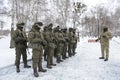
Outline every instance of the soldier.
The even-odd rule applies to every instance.
[[[65,29],[62,29],[64,40],[65,38],[64,46],[63,50],[62,59],[64,59],[68,58],[67,55],[68,41],[68,37],[67,28],[63,28]]]
[[[41,28],[38,26],[42,26],[44,24],[41,22],[37,23],[35,23],[32,28],[28,35],[29,42],[31,43],[32,47],[32,54],[33,52],[32,57],[32,63],[34,76],[37,77],[39,76],[38,71],[41,72],[46,72],[46,70],[42,68],[42,60],[43,50],[43,46],[47,45],[46,44],[42,34],[40,31]],[[38,66],[38,70],[37,72],[37,68]]]
[[[26,52],[27,44],[27,38],[25,32],[23,30],[23,26],[26,24],[22,23],[17,23],[16,27],[17,25],[17,28],[14,33],[13,35],[13,39],[15,43],[16,59],[15,62],[16,68],[16,72],[20,72],[20,69],[19,68],[21,55],[22,55],[24,64],[24,68],[28,68],[32,67],[28,65],[27,62],[27,56]]]
[[[73,47],[73,31],[72,33],[73,28],[69,28],[69,32],[68,35],[69,39],[68,48],[68,55],[70,58],[73,54],[73,49],[72,51]]]
[[[47,53],[47,68],[51,68],[49,69],[53,68],[50,66],[56,66],[56,64],[53,64],[53,60],[54,50],[56,46],[53,39],[54,39],[52,30],[53,24],[52,23],[48,25],[46,35],[44,37],[47,42],[48,53],[47,51],[48,55]]]
[[[101,48],[101,50],[102,56],[98,58],[100,59],[104,59],[104,61],[108,61],[109,55],[109,40],[112,39],[112,34],[109,32],[107,27],[104,27],[103,30],[103,34],[102,32],[100,36],[96,41],[100,40]]]
[[[75,42],[74,44],[73,42],[73,55],[77,54],[76,53],[75,51],[77,46],[77,38],[76,33],[76,29],[73,29],[73,38]]]
[[[57,52],[58,48],[58,39],[57,41],[58,35],[57,37],[59,30],[59,26],[55,27],[53,31],[54,37],[54,42],[56,46],[56,48],[54,50],[54,57],[57,58],[57,54],[58,50]]]
[[[57,63],[64,62],[61,60],[61,56],[63,52],[63,48],[64,46],[65,40],[63,36],[62,32],[59,28],[57,31],[59,32],[55,34],[55,37],[58,42],[57,49]]]
[[[44,58],[44,61],[47,61],[48,47],[48,45],[46,45],[46,47],[44,49],[44,56],[43,54]],[[46,41],[46,37],[49,35],[47,35],[48,33],[47,26],[44,26],[43,36]]]

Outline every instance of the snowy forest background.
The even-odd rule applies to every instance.
[[[62,28],[67,27],[67,28],[71,27],[75,28],[80,32],[81,36],[99,36],[102,30],[102,27],[105,26],[109,27],[109,28],[112,32],[114,36],[120,36],[120,1],[118,0],[110,0],[106,3],[102,3],[98,5],[92,6],[90,6],[83,1],[75,0],[0,0],[0,35],[5,35],[9,33],[11,28],[16,28],[16,23],[19,22],[25,22],[26,24],[25,30],[29,30],[35,21],[41,21],[45,24],[43,25],[48,25],[49,23],[53,23],[55,28],[59,24]]]

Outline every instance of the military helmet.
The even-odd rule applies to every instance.
[[[67,28],[62,28],[62,30],[61,28],[62,32],[66,32],[67,30]]]
[[[48,29],[48,26],[44,26],[44,31]]]
[[[53,27],[53,24],[51,23],[47,26],[49,27]]]
[[[73,28],[73,32],[76,32],[76,30],[77,29]]]
[[[103,32],[109,31],[108,30],[108,28],[106,26],[103,28]]]
[[[41,29],[40,28],[38,24],[34,24],[33,27],[33,28],[37,29]]]
[[[64,28],[64,31],[67,31],[67,28]]]
[[[34,25],[36,25],[36,24],[40,26],[43,26],[43,23],[41,22],[35,22]]]
[[[73,29],[74,28],[69,28],[69,31],[72,31]]]
[[[22,27],[22,29],[25,24],[24,22],[21,23],[17,23],[16,26],[18,27]]]
[[[46,27],[50,30],[51,30],[53,26],[53,24],[51,23]]]

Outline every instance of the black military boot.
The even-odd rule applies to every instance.
[[[16,72],[19,73],[20,71],[19,66],[16,66]]]
[[[108,59],[103,60],[106,61],[108,61]]]
[[[32,67],[27,64],[26,65],[25,63],[24,68],[30,68]]]
[[[60,62],[62,62],[64,61],[60,59]]]
[[[34,68],[34,75],[35,77],[39,77],[39,75],[37,71],[37,68]]]
[[[47,65],[47,68],[51,69],[53,68],[49,65]]]
[[[99,59],[104,59],[104,57],[99,57]]]
[[[76,52],[75,53],[74,51],[73,56],[75,56]]]
[[[65,56],[61,58],[65,60],[66,59]]]
[[[55,61],[58,63],[60,63],[60,60]]]
[[[71,53],[70,55],[69,53],[69,57],[72,57]]]
[[[70,58],[66,56],[65,56],[65,58]]]
[[[56,66],[56,64],[54,64],[52,63],[52,64],[49,65]]]
[[[60,58],[57,58],[56,62],[59,63],[60,63]]]
[[[46,72],[48,70],[44,69],[40,69],[39,67],[38,72]]]

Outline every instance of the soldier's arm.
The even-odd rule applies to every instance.
[[[112,39],[112,34],[109,32],[107,32],[106,37],[108,39]]]
[[[17,30],[16,30],[13,35],[13,40],[16,42],[23,41],[24,40],[22,36],[21,38],[19,31]]]
[[[96,42],[100,40],[102,36],[101,34],[100,37],[99,37],[95,40]]]

